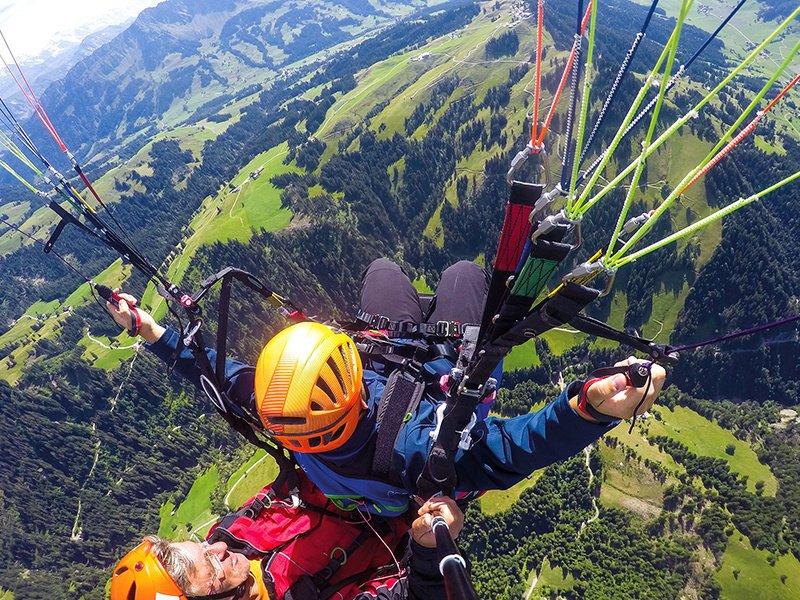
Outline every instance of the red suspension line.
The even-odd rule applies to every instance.
[[[0,30],[0,35],[8,52],[11,57],[20,76],[26,87],[24,87],[11,68],[5,58],[2,58],[3,63],[29,104],[58,145],[63,152],[67,152],[66,146],[60,137],[37,97],[20,66],[3,33]]]
[[[68,155],[72,163],[74,169],[97,202],[105,208],[106,206],[102,199],[82,169],[65,144],[52,123],[19,64],[2,31],[0,31],[0,36],[13,61],[17,71],[25,86],[24,87],[4,57],[0,54],[0,58],[20,90],[43,124],[59,147],[61,151]]]

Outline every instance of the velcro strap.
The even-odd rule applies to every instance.
[[[141,316],[139,310],[134,307],[130,307],[131,323],[128,333],[131,337],[136,337],[141,330]]]
[[[425,387],[423,382],[415,378],[404,369],[400,369],[393,372],[389,377],[380,400],[376,424],[377,434],[372,470],[374,475],[380,477],[385,477],[389,475],[392,464],[396,439],[405,420],[406,415],[414,410],[422,397]]]
[[[593,384],[605,378],[604,375],[600,377],[593,377],[587,380],[582,387],[580,393],[578,400],[578,409],[589,416],[596,421],[602,423],[609,423],[615,420],[615,418],[600,412],[588,401],[588,390]]]

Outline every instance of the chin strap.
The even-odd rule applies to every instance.
[[[242,600],[246,595],[249,577],[234,589],[203,596],[193,596],[188,598],[188,600]]]

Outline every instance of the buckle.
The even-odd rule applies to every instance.
[[[413,322],[409,321],[398,322],[399,327],[398,328],[399,333],[413,333],[417,331],[417,324]]]
[[[387,317],[383,316],[377,316],[377,320],[376,327],[378,329],[384,330],[382,329],[388,329],[389,323],[390,325],[390,321]]]
[[[442,337],[461,337],[461,324],[453,321],[438,321],[435,325],[435,335]]]

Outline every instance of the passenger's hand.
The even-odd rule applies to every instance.
[[[422,546],[430,548],[436,547],[435,537],[431,527],[434,516],[442,516],[447,523],[453,540],[458,536],[464,525],[464,514],[452,498],[445,496],[437,496],[424,503],[418,510],[419,517],[412,524],[412,536],[415,541]]]
[[[106,309],[118,325],[127,331],[130,327],[131,321],[131,308],[135,307],[138,312],[141,321],[139,335],[149,343],[155,343],[163,334],[166,329],[159,325],[150,314],[137,306],[138,300],[130,294],[122,293],[118,287],[115,291],[118,295],[120,299],[117,306],[110,302],[106,302]]]
[[[628,419],[634,417],[634,412],[641,401],[646,389],[647,396],[638,409],[637,414],[642,414],[650,409],[663,386],[666,376],[665,368],[653,362],[650,367],[650,376],[649,389],[647,384],[640,388],[629,386],[624,374],[612,375],[594,383],[587,391],[587,400],[595,410],[605,415],[621,419]],[[626,360],[618,362],[614,366],[622,366],[645,362],[631,356]]]

